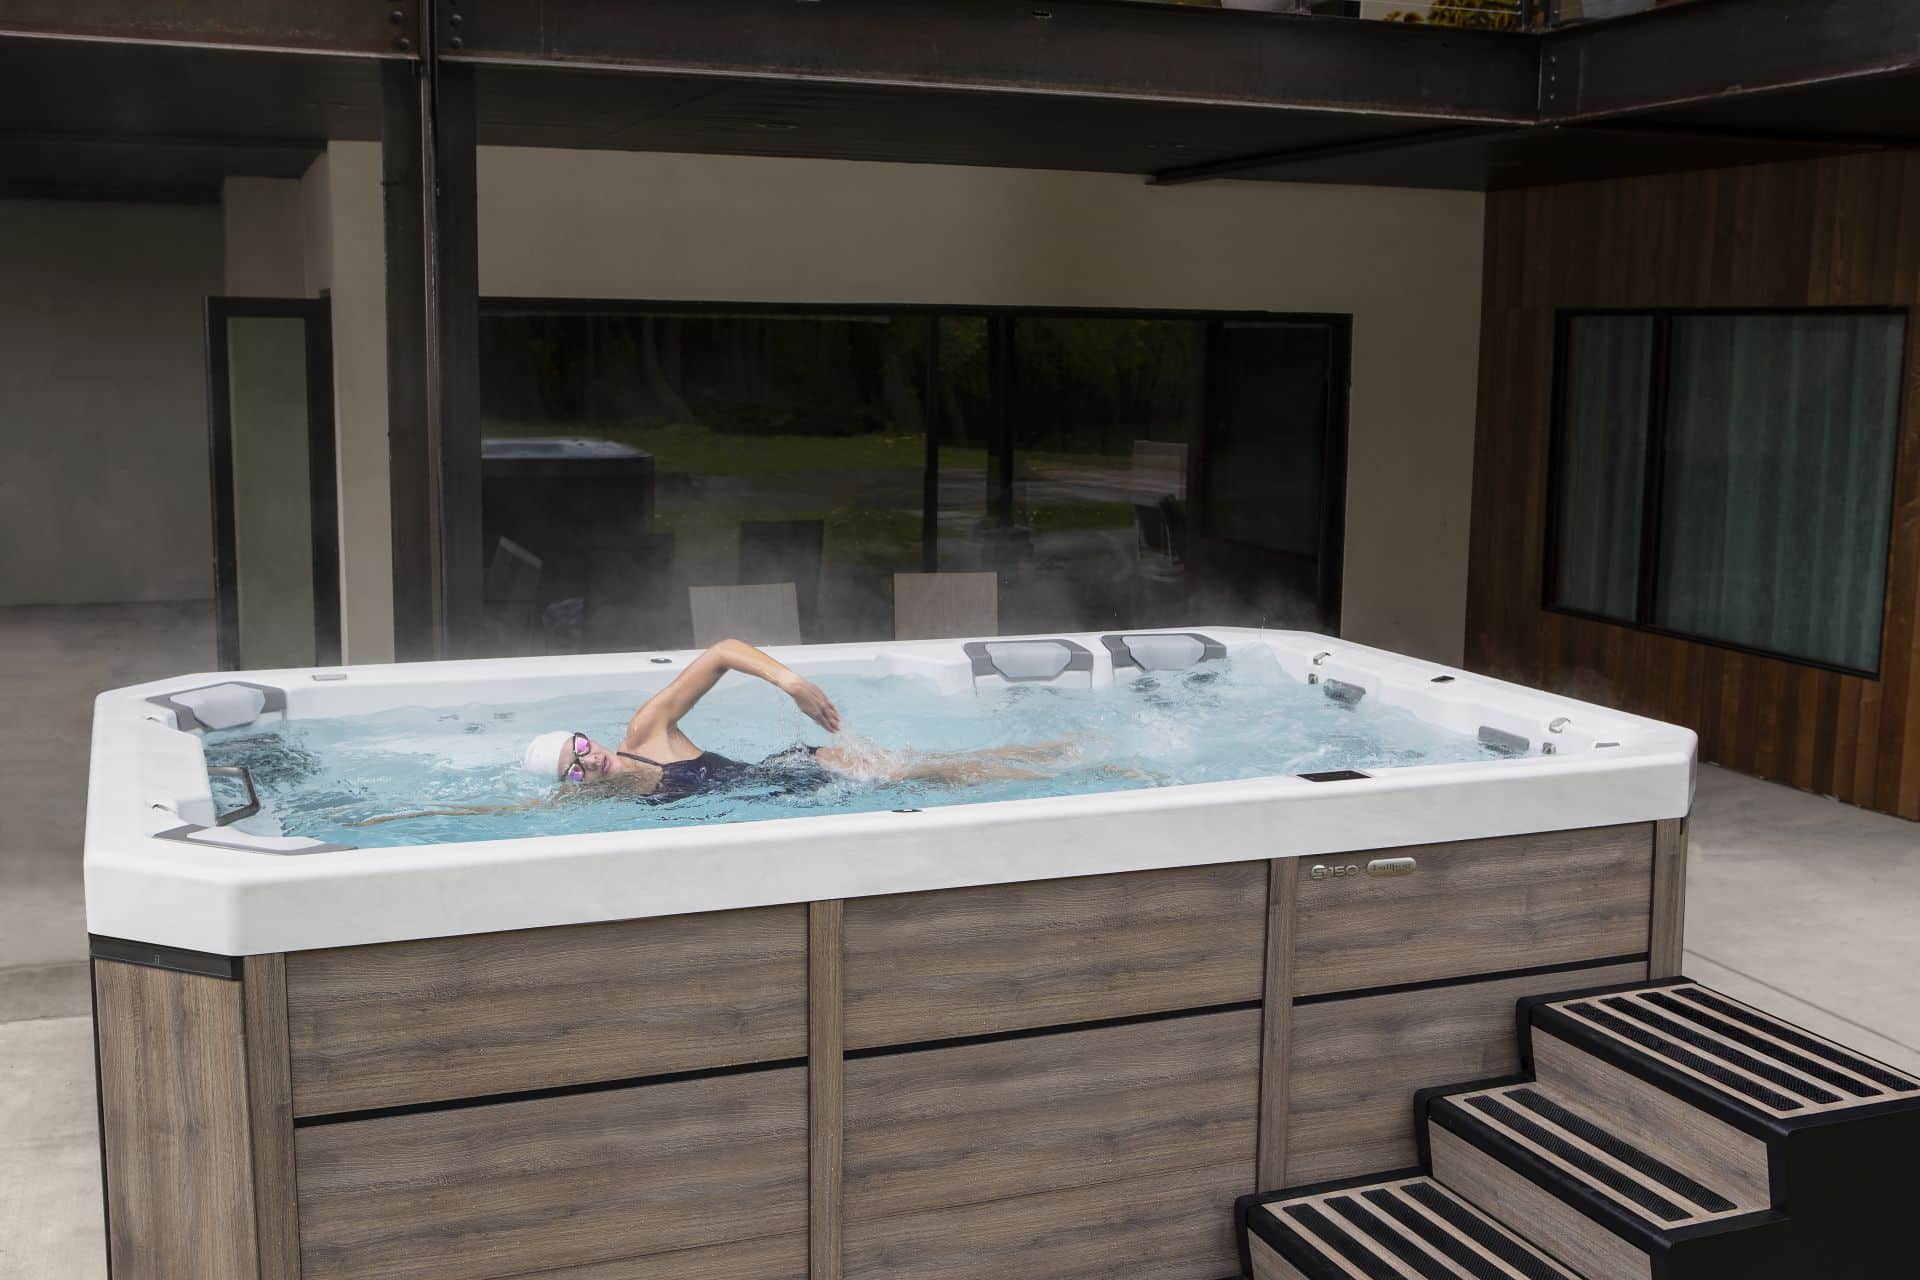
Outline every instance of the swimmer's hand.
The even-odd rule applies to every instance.
[[[813,721],[832,733],[839,733],[841,726],[839,713],[825,693],[815,684],[789,671],[779,682],[779,687],[792,698],[798,708]]]

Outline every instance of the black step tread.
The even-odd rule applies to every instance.
[[[1684,981],[1530,1002],[1529,1019],[1562,1035],[1571,1027],[1578,1043],[1592,1047],[1597,1040],[1761,1116],[1780,1121],[1799,1120],[1892,1103],[1920,1106],[1920,1080],[1695,983]]]
[[[1743,1204],[1669,1164],[1655,1152],[1583,1114],[1539,1085],[1525,1084],[1480,1090],[1437,1099],[1434,1107],[1465,1107],[1509,1141],[1521,1141],[1566,1177],[1576,1179],[1632,1209],[1658,1228],[1673,1228],[1766,1207]]]
[[[1510,1097],[1554,1124],[1645,1176],[1694,1205],[1711,1213],[1727,1212],[1739,1207],[1731,1199],[1587,1117],[1569,1110],[1541,1089],[1514,1090]]]
[[[1488,1089],[1466,1089],[1454,1094],[1429,1095],[1424,1102],[1426,1124],[1445,1132],[1615,1236],[1656,1260],[1669,1255],[1673,1249],[1696,1237],[1741,1231],[1781,1216],[1769,1207],[1738,1204],[1737,1197],[1722,1196],[1736,1207],[1726,1212],[1707,1212],[1645,1175],[1630,1178],[1604,1161],[1596,1162],[1630,1184],[1638,1183],[1642,1195],[1635,1195],[1581,1166],[1593,1162],[1594,1151],[1583,1151],[1587,1162],[1564,1159],[1564,1150],[1582,1151],[1586,1144],[1567,1131],[1554,1128],[1555,1145],[1539,1144],[1506,1126],[1505,1119],[1519,1113],[1522,1121],[1540,1122],[1541,1116],[1519,1103],[1493,1099],[1506,1113],[1506,1117],[1489,1114],[1486,1107],[1472,1104],[1472,1093],[1523,1089],[1541,1090],[1538,1085],[1508,1083]],[[1647,1206],[1654,1203],[1672,1206],[1682,1214],[1675,1218]]]
[[[1407,1272],[1426,1280],[1579,1280],[1576,1276],[1431,1179],[1416,1177],[1274,1200],[1261,1205],[1246,1219],[1249,1229],[1311,1280],[1350,1280],[1355,1273],[1371,1280],[1402,1280]]]
[[[1824,1039],[1757,1009],[1739,1003],[1696,983],[1669,989],[1672,995],[1755,1030],[1843,1069],[1894,1094],[1920,1094],[1920,1080],[1838,1044]]]

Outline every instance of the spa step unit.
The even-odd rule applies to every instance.
[[[1912,1158],[1920,1143],[1920,1080],[1694,983],[1678,980],[1520,999],[1517,1006],[1526,1077],[1422,1090],[1414,1101],[1423,1169],[1244,1198],[1236,1209],[1245,1274],[1258,1280],[1755,1280],[1865,1280],[1912,1270]]]
[[[210,725],[262,733],[312,717],[536,702],[582,688],[631,700],[670,677],[683,654],[190,677],[103,696],[97,709],[87,875],[110,1257],[114,1280],[1221,1280],[1240,1269],[1232,1206],[1251,1192],[1413,1166],[1420,1141],[1408,1101],[1418,1089],[1519,1072],[1515,1001],[1556,991],[1630,984],[1677,973],[1693,742],[1686,731],[1321,637],[1210,628],[1162,638],[1084,636],[775,651],[809,679],[901,669],[968,697],[1156,698],[1184,671],[1215,692],[1219,664],[1270,660],[1336,722],[1387,706],[1498,747],[1476,762],[1290,775],[1052,798],[465,843],[350,849],[218,823],[199,742]]]

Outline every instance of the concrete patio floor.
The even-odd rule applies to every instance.
[[[18,724],[35,726],[35,733],[0,741],[0,1278],[7,1280],[96,1280],[106,1275],[86,977],[80,858],[91,697],[104,688],[212,666],[211,637],[203,608],[156,606],[94,610],[0,610],[0,692]],[[1702,769],[1692,830],[1686,974],[1908,1070],[1920,1071],[1920,826],[1706,766]]]

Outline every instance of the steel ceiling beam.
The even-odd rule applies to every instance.
[[[1426,146],[1482,140],[1491,137],[1507,135],[1530,126],[1456,126],[1401,132],[1375,138],[1265,152],[1169,168],[1150,175],[1152,185],[1174,185],[1238,176],[1252,172],[1265,172],[1299,164]]]
[[[417,57],[421,42],[419,25],[426,0],[182,0],[176,4],[149,0],[0,0],[0,35],[57,37],[67,39],[399,58]]]
[[[1920,69],[1920,0],[1698,0],[1691,4],[1656,9],[1631,17],[1561,28],[1540,36],[1540,115],[1545,123],[1572,123],[1811,84]]]
[[[628,0],[487,0],[442,34],[444,57],[464,61],[587,67],[658,74],[820,82],[1186,104],[1345,112],[1462,123],[1530,122],[1537,114],[1538,45],[1526,34],[1475,30],[1440,32],[1397,24],[1233,11],[1196,12],[1178,6],[1105,0],[650,0],[640,11]]]

